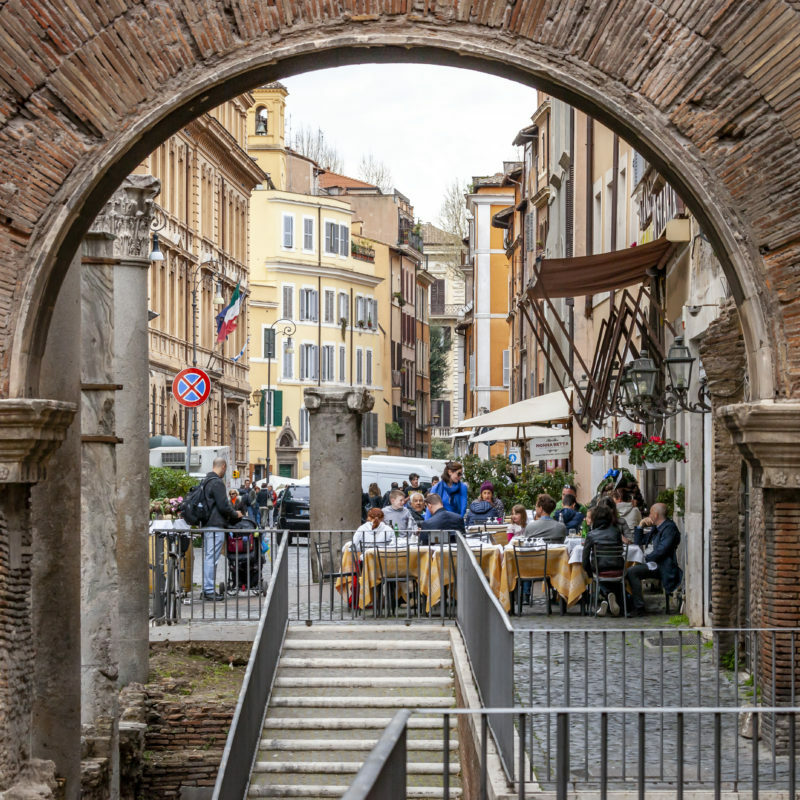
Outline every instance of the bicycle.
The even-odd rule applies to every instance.
[[[161,593],[164,614],[157,621],[170,625],[180,621],[180,600],[183,592],[180,588],[181,584],[181,560],[191,543],[192,534],[184,531],[167,530],[160,532],[167,542],[167,560],[164,578],[164,587]],[[185,540],[186,546],[182,546]]]

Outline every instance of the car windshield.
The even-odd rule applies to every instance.
[[[310,494],[308,486],[293,486],[286,489],[286,500],[305,501],[309,501]]]

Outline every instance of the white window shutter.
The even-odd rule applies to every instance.
[[[340,225],[339,252],[340,255],[345,256],[349,255],[349,227],[346,225]]]
[[[283,216],[284,227],[283,246],[288,249],[293,249],[294,218],[294,217],[290,215]]]
[[[503,371],[502,375],[503,385],[505,387],[509,386],[510,382],[510,350],[503,350],[503,360],[502,367]]]
[[[283,317],[289,319],[293,319],[293,286],[283,286]]]

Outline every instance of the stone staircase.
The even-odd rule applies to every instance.
[[[449,630],[445,627],[421,625],[339,625],[289,627],[248,791],[248,798],[298,797],[309,798],[341,797],[396,711],[402,708],[446,708],[455,706],[453,667]],[[443,797],[442,716],[411,716],[407,733],[408,798],[439,798]],[[450,746],[450,797],[461,797],[456,719],[451,717]]]

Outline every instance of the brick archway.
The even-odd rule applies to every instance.
[[[684,3],[680,15],[670,15],[645,0],[584,3],[507,2],[415,4],[385,0],[328,5],[240,0],[174,7],[122,1],[114,18],[103,18],[91,3],[34,16],[28,4],[12,0],[0,8],[0,49],[15,60],[0,67],[0,218],[5,234],[0,241],[4,280],[0,285],[0,309],[6,323],[0,337],[0,391],[10,396],[38,396],[38,366],[52,306],[68,262],[94,214],[141,157],[194,116],[252,85],[310,69],[370,61],[423,61],[468,67],[534,84],[578,106],[614,129],[652,160],[690,205],[711,239],[729,279],[743,323],[753,397],[788,397],[800,393],[800,357],[789,346],[797,330],[793,276],[800,262],[799,158],[800,106],[794,84],[778,78],[798,75],[796,51],[782,52],[800,31],[800,13],[778,1],[758,5],[709,0]]]

